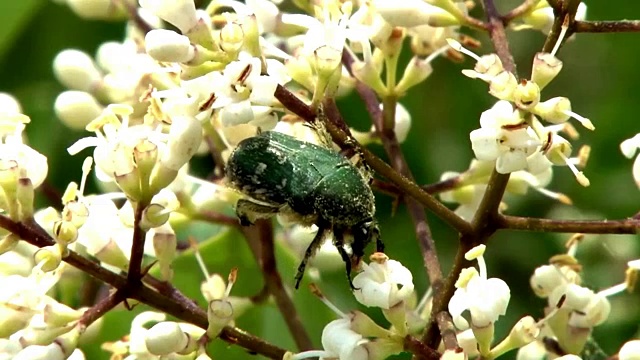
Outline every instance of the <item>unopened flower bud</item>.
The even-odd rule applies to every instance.
[[[170,321],[164,321],[156,324],[145,333],[145,343],[148,350],[151,354],[158,355],[168,355],[175,352],[179,352],[185,349],[189,342],[189,336],[183,332],[178,323]]]
[[[149,11],[162,19],[178,28],[184,35],[197,25],[198,20],[194,0],[174,0],[170,1],[158,0],[140,0],[139,3],[141,7]]]
[[[65,0],[65,2],[74,13],[83,19],[94,20],[118,20],[127,18],[127,14],[118,4],[112,0]]]
[[[67,126],[72,129],[79,130],[84,130],[87,125],[101,114],[104,109],[102,105],[90,94],[84,91],[71,90],[60,93],[57,97],[54,104],[54,110],[58,118]]]
[[[448,12],[437,6],[431,5],[424,1],[420,0],[404,0],[400,1],[388,0],[374,0],[376,10],[387,22],[393,26],[406,27],[412,27],[427,24],[433,26],[445,26],[458,25],[459,21],[452,15]]]
[[[19,102],[13,95],[6,93],[0,92],[0,113],[5,114],[22,114],[22,108]]]
[[[537,53],[534,58],[531,80],[537,84],[540,89],[542,89],[558,75],[563,66],[563,62],[554,56],[548,53]]]
[[[173,31],[164,29],[154,29],[147,33],[145,37],[145,47],[147,54],[156,60],[162,62],[172,62],[185,63],[193,59],[195,50],[188,37],[179,34]]]
[[[94,61],[90,56],[83,52],[78,50],[69,49],[61,52],[55,57],[53,64],[54,73],[57,79],[64,85],[72,90],[91,91],[94,86],[102,80],[102,75],[95,65]]]

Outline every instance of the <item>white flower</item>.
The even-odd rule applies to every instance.
[[[559,309],[570,312],[568,325],[573,327],[582,328],[592,328],[602,323],[607,319],[610,312],[610,305],[606,297],[599,293],[595,293],[590,289],[574,284],[568,284],[557,287],[549,296],[549,303],[550,307],[556,307],[560,305]]]
[[[490,325],[496,321],[498,317],[505,314],[510,297],[510,291],[508,285],[502,280],[498,278],[487,278],[487,272],[486,265],[481,254],[477,259],[480,271],[479,273],[473,268],[468,268],[466,272],[461,273],[460,278],[456,285],[457,289],[454,294],[449,303],[449,311],[453,317],[454,323],[459,329],[467,329],[468,323],[461,315],[465,310],[469,310],[471,317],[471,321],[474,326],[480,328]],[[484,252],[484,245],[481,245],[467,252],[465,256],[470,261],[476,254],[473,252]]]
[[[570,283],[576,284],[580,282],[580,278],[578,274],[568,266],[563,266],[559,267],[554,265],[545,265],[537,268],[536,269],[530,280],[530,285],[538,297],[548,297],[557,287],[564,286]]]
[[[405,300],[412,294],[414,287],[412,273],[399,262],[394,260],[390,260],[383,254],[379,261],[373,261],[369,264],[363,263],[363,271],[356,276],[353,280],[353,284],[356,289],[354,293],[357,300],[364,305],[369,306],[375,306],[384,309],[388,309]]]
[[[496,160],[496,171],[504,174],[525,169],[528,165],[527,158],[538,150],[541,142],[531,128],[523,124],[518,114],[507,101],[498,101],[492,108],[482,113],[480,120],[481,128],[470,132],[470,138],[475,156],[479,160],[489,161]]]
[[[363,345],[369,341],[361,335],[350,329],[350,319],[338,319],[327,324],[323,330],[321,339],[323,347],[325,350],[324,354],[319,359],[327,359],[337,358],[340,360],[364,360],[368,359],[368,353],[366,349]]]

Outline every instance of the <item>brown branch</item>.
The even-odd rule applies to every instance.
[[[404,349],[411,352],[417,359],[426,360],[435,360],[440,359],[441,355],[440,353],[427,346],[420,341],[416,338],[408,334],[404,339]]]
[[[258,220],[253,226],[245,227],[241,229],[254,255],[262,270],[262,273],[266,286],[273,297],[294,340],[299,350],[302,351],[313,349],[313,344],[296,310],[293,302],[286,290],[276,264],[274,242],[273,230],[271,222],[264,220]]]
[[[516,75],[516,66],[512,55],[510,51],[503,22],[501,17],[496,8],[493,0],[483,0],[483,4],[487,18],[489,27],[488,28],[489,34],[495,50],[503,65],[504,69]]]
[[[125,300],[127,296],[125,290],[126,289],[119,289],[100,301],[96,304],[85,311],[79,321],[79,323],[84,329],[90,325],[95,321],[104,315],[109,311]]]
[[[146,231],[141,228],[141,223],[144,211],[146,208],[146,202],[139,202],[135,205],[134,222],[134,230],[127,278],[130,283],[139,283],[142,275],[142,264],[144,253],[144,247]]]
[[[640,32],[640,20],[618,20],[614,21],[575,21],[573,28],[572,27],[573,32],[579,33],[600,33],[623,32]]]
[[[417,185],[396,171],[375,155],[365,148],[359,146],[358,151],[361,154],[368,165],[379,174],[393,183],[405,193],[414,198],[440,218],[461,233],[468,233],[472,232],[470,224],[461,218]],[[307,121],[312,121],[316,118],[312,109],[293,94],[285,88],[279,85],[276,90],[274,96],[289,110]],[[357,146],[353,139],[332,124],[328,122],[327,129],[337,143],[346,146]]]
[[[631,218],[618,220],[556,220],[539,218],[519,217],[515,216],[499,215],[496,219],[496,223],[501,229],[544,232],[569,233],[602,234],[637,234],[640,229],[640,220]]]
[[[194,305],[193,301],[184,301],[185,297],[176,290],[169,295],[159,293],[145,286],[129,283],[126,277],[112,272],[102,267],[98,264],[71,251],[63,260],[87,274],[120,290],[126,291],[128,297],[132,298],[184,321],[206,329],[208,324],[206,312],[202,309]],[[273,359],[282,359],[286,351],[240,329],[226,325],[219,337],[229,343],[239,345],[249,351],[264,355]],[[15,234],[25,241],[37,247],[49,246],[54,244],[53,240],[36,222],[22,223],[15,222],[6,216],[0,215],[0,227],[5,229]]]
[[[451,315],[446,311],[442,311],[436,315],[436,319],[439,329],[440,333],[442,334],[443,340],[444,345],[446,350],[456,350],[460,349],[457,339],[455,326],[453,324]]]

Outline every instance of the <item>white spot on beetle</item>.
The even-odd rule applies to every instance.
[[[256,166],[255,173],[256,175],[260,175],[261,174],[267,169],[267,165],[264,163],[260,163]]]

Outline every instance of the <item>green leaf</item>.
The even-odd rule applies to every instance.
[[[9,49],[19,34],[29,22],[32,17],[36,14],[39,7],[43,5],[44,1],[40,0],[23,0],[19,1],[4,1],[0,2],[0,34],[3,34],[0,37],[0,59],[4,57],[5,52]]]

